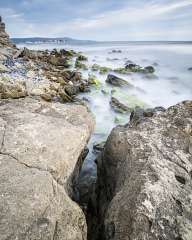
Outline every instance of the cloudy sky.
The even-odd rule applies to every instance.
[[[79,39],[102,40],[164,40],[192,40],[192,0],[0,0],[0,14],[6,23],[8,33],[13,37],[30,37],[34,36],[49,37],[71,37]]]

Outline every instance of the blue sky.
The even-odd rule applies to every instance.
[[[8,33],[13,37],[30,37],[34,36],[49,37],[71,37],[79,39],[104,40],[180,40],[192,40],[192,0],[0,0],[0,14],[6,23]]]

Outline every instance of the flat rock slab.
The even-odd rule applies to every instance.
[[[86,145],[94,126],[94,121],[92,116],[86,107],[78,105],[64,105],[57,103],[50,104],[29,98],[14,100],[6,100],[0,101],[0,144],[1,142],[0,158],[0,239],[19,239],[17,240],[28,239],[33,240],[44,239],[67,240],[86,239],[86,223],[84,215],[79,207],[69,198],[67,190],[69,188],[70,180],[74,170],[77,166],[78,158]]]
[[[163,112],[157,112],[151,117],[144,117],[136,122],[132,121],[126,126],[122,127],[117,127],[113,130],[108,139],[101,157],[98,161],[97,203],[97,227],[94,226],[99,232],[97,239],[118,240],[192,240],[192,238],[192,165],[191,139],[192,133],[192,101],[187,101],[169,108]],[[100,225],[99,230],[96,228]]]

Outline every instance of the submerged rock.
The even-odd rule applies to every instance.
[[[139,98],[137,96],[128,94],[126,91],[122,91],[117,89],[115,89],[111,91],[111,95],[116,101],[114,102],[124,105],[128,110],[130,112],[136,109],[137,107],[146,109],[147,108],[149,107],[146,103]]]
[[[192,165],[191,145],[192,123],[192,101],[186,101],[162,111],[156,111],[147,115],[143,120],[138,122],[135,118],[132,118],[130,123],[125,126],[119,126],[113,129],[105,145],[104,151],[98,161],[98,177],[95,202],[90,203],[90,209],[91,213],[87,221],[92,220],[93,225],[89,225],[89,239],[104,239],[113,240],[126,239],[133,240],[146,239],[157,240],[161,239],[172,240],[178,239],[191,240],[192,232],[192,220],[190,216],[192,209],[192,181],[191,177]]]
[[[77,204],[70,199],[72,192],[72,184],[75,178],[76,170],[81,167],[78,158],[85,147],[93,129],[94,122],[91,114],[86,107],[78,105],[65,105],[57,103],[51,104],[34,100],[26,97],[25,99],[0,101],[0,133],[1,143],[0,160],[1,164],[0,173],[0,198],[1,220],[0,225],[1,239],[24,239],[43,240],[47,239],[78,240],[82,240],[86,239],[86,223],[84,215],[82,211]]]

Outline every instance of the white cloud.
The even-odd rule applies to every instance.
[[[192,11],[185,14],[184,10],[192,8],[192,1],[188,0],[178,1],[174,0],[162,3],[162,1],[149,1],[145,3],[141,2],[139,4],[131,5],[127,4],[123,9],[103,12],[93,16],[88,16],[80,18],[77,18],[56,24],[51,24],[51,22],[45,23],[43,22],[39,24],[26,21],[22,13],[18,13],[10,9],[4,9],[4,14],[8,24],[8,28],[12,35],[17,36],[68,36],[85,39],[114,40],[157,40],[161,39],[170,40],[174,40],[192,39],[192,31],[190,30],[192,22]],[[43,0],[32,0],[38,2],[45,1]],[[184,28],[181,23],[186,23]],[[0,8],[0,12],[3,12]]]

